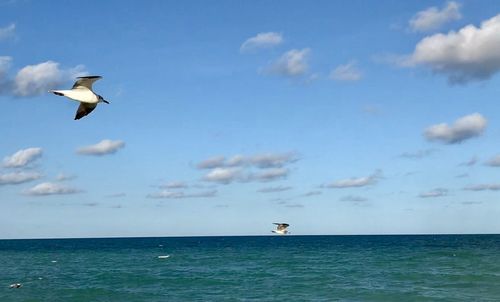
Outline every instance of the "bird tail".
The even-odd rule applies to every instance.
[[[64,96],[64,93],[61,92],[56,90],[50,90],[49,92],[59,96]]]

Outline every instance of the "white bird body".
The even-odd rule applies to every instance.
[[[109,104],[109,102],[105,100],[99,95],[92,90],[92,86],[94,82],[102,78],[101,76],[87,76],[83,77],[78,77],[78,80],[74,84],[71,90],[50,90],[49,92],[53,93],[59,96],[64,96],[72,100],[76,101],[80,103],[74,120],[79,119],[87,115],[91,112],[96,108],[97,104],[103,102]]]
[[[55,94],[61,94],[66,97],[72,100],[84,103],[95,104],[99,103],[100,102],[98,96],[92,91],[88,89],[84,88],[75,88],[77,89],[65,90],[51,90],[50,92],[54,93]]]
[[[272,230],[272,232],[280,235],[285,235],[289,233],[287,229],[287,227],[290,225],[286,223],[272,223],[275,224],[277,226],[275,230]]]

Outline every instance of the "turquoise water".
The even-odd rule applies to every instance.
[[[226,301],[500,301],[500,235],[441,235],[437,236],[287,236],[231,237],[143,238],[44,240],[0,240],[0,301]],[[16,282],[24,284],[20,289],[10,289],[9,285]],[[166,259],[158,259],[158,255],[171,255]]]

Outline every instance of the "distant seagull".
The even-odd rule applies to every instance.
[[[8,287],[13,288],[18,288],[22,287],[22,284],[20,283],[16,283],[12,284]]]
[[[158,256],[158,259],[165,259],[170,257],[170,255],[162,255]]]
[[[285,223],[272,223],[276,225],[277,225],[276,230],[273,230],[272,232],[277,234],[284,235],[289,233],[287,229],[288,226],[289,228],[289,224]]]
[[[105,100],[101,96],[97,94],[92,91],[92,86],[94,82],[102,78],[101,76],[85,76],[83,77],[78,77],[71,90],[50,90],[49,92],[53,93],[59,96],[64,96],[70,99],[80,102],[80,104],[76,113],[75,120],[77,120],[87,115],[93,111],[96,107],[98,103],[103,102],[109,105],[109,102]]]

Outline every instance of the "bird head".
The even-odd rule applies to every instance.
[[[109,102],[105,100],[102,96],[98,95],[99,102],[103,102],[107,104],[109,104]]]

